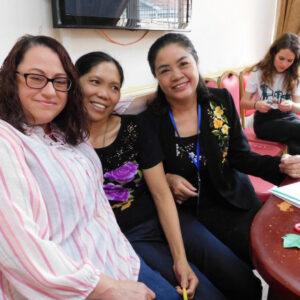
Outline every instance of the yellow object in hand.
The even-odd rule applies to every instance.
[[[186,289],[187,288],[182,288],[183,294],[183,300],[188,300]]]

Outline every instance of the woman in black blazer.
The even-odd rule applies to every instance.
[[[277,185],[282,181],[287,174],[293,177],[300,177],[300,156],[290,156],[278,157],[264,156],[251,152],[250,148],[241,128],[240,121],[231,96],[225,89],[215,89],[206,87],[198,71],[198,56],[191,42],[185,35],[169,33],[156,40],[149,50],[148,59],[152,73],[158,80],[159,85],[156,98],[148,110],[144,113],[147,120],[151,122],[160,138],[160,143],[165,156],[164,165],[169,185],[178,204],[179,215],[188,214],[196,215],[199,221],[207,227],[211,232],[228,246],[241,258],[251,266],[251,260],[249,250],[249,235],[251,222],[262,204],[258,198],[246,174],[258,176]]]

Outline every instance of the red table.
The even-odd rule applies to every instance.
[[[287,203],[275,196],[271,196],[256,216],[252,224],[250,237],[251,237],[252,256],[254,265],[259,273],[270,286],[269,300],[300,300],[300,249],[296,248],[283,249],[283,241],[282,237],[288,233],[298,233],[294,229],[294,224],[300,222],[300,209]],[[295,182],[290,180],[284,184]]]

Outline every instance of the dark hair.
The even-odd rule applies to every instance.
[[[193,57],[196,63],[198,64],[199,60],[197,53],[192,43],[188,37],[182,34],[176,33],[168,33],[157,39],[152,45],[149,50],[148,55],[148,62],[152,73],[156,78],[155,69],[155,63],[158,52],[163,48],[168,45],[173,44],[177,44],[182,47],[186,49]],[[157,114],[161,115],[166,113],[169,109],[169,105],[167,101],[164,93],[158,84],[157,94],[156,98],[150,106],[152,111]],[[203,102],[208,101],[211,96],[199,72],[199,81],[196,89],[197,93],[198,101]]]
[[[156,77],[155,70],[155,61],[159,50],[170,44],[177,44],[188,50],[190,53],[194,58],[197,64],[198,64],[199,61],[197,53],[192,43],[188,37],[182,34],[176,33],[168,33],[157,39],[152,45],[149,50],[148,55],[148,62],[150,66],[151,71],[154,77]]]
[[[89,72],[92,68],[103,62],[110,62],[114,63],[119,73],[121,86],[123,83],[124,79],[124,75],[123,70],[119,62],[111,56],[109,54],[99,51],[95,51],[97,52],[91,52],[86,54],[82,56],[76,61],[75,66],[79,74],[79,76],[82,76]]]
[[[75,145],[84,140],[87,135],[87,121],[83,104],[81,91],[76,70],[65,48],[56,40],[50,37],[44,36],[37,36],[25,35],[20,38],[13,47],[4,61],[0,71],[0,117],[25,134],[23,126],[26,122],[24,112],[19,97],[16,76],[17,67],[22,61],[27,51],[31,48],[37,46],[43,46],[47,47],[56,53],[59,57],[64,69],[72,83],[71,89],[68,93],[67,102],[65,107],[62,111],[51,123],[57,127],[64,134],[65,142]]]
[[[264,58],[258,63],[253,67],[254,70],[261,69],[262,73],[262,82],[270,84],[273,84],[273,78],[277,71],[274,66],[274,60],[276,55],[280,50],[284,49],[288,49],[295,54],[295,58],[293,63],[285,72],[284,87],[286,88],[287,92],[291,93],[293,89],[299,82],[299,77],[300,55],[300,41],[299,37],[295,34],[291,33],[285,33],[276,40],[272,44]]]

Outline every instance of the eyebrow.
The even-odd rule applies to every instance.
[[[38,68],[31,68],[25,73],[36,72],[40,73],[44,75],[45,75],[45,72],[42,70]],[[67,74],[65,73],[57,73],[53,76],[56,77],[67,77]]]
[[[88,76],[89,81],[90,80],[92,79],[103,80],[103,77],[98,75],[92,75]],[[121,85],[120,81],[109,81],[109,84],[113,84],[121,86]]]
[[[161,65],[156,69],[159,70],[161,69],[170,66],[167,64],[163,64]],[[177,63],[178,63],[183,60],[187,58],[187,56],[183,56],[179,58],[176,62]]]

